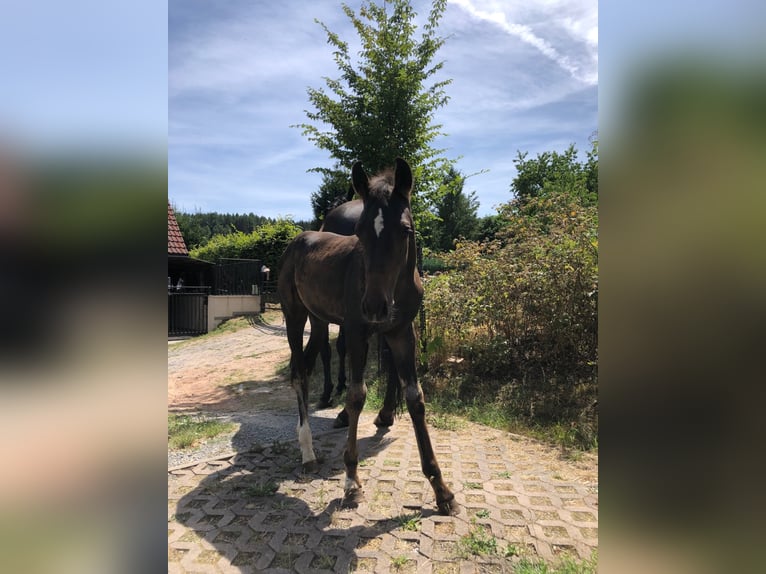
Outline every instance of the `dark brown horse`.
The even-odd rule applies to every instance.
[[[434,490],[437,507],[442,514],[456,514],[459,508],[452,493],[445,483],[433,451],[426,424],[423,394],[416,375],[416,341],[413,323],[423,297],[423,288],[416,269],[416,246],[410,199],[413,182],[410,166],[397,157],[395,169],[369,179],[358,161],[352,168],[353,186],[362,199],[364,208],[357,224],[354,237],[322,232],[303,232],[288,246],[281,261],[278,288],[291,351],[291,380],[297,396],[299,408],[298,435],[304,468],[312,471],[316,466],[308,418],[308,383],[303,345],[303,332],[307,318],[311,320],[311,330],[326,328],[330,322],[342,325],[345,329],[351,368],[351,381],[347,392],[345,410],[349,427],[344,455],[346,474],[344,500],[353,502],[360,495],[361,485],[357,471],[358,461],[357,438],[358,420],[365,402],[367,389],[363,381],[369,338],[375,332],[381,333],[389,346],[399,388],[403,389],[408,411],[412,420],[421,460],[421,468]],[[396,403],[386,400],[378,418],[392,418]]]
[[[312,335],[305,351],[306,359],[306,365],[309,376],[314,367],[317,354],[321,356],[323,367],[324,383],[323,392],[317,404],[318,408],[326,408],[332,406],[332,394],[333,386],[331,374],[331,351],[329,341],[329,333],[317,333],[312,329]],[[354,235],[357,223],[363,211],[363,200],[351,200],[354,193],[352,186],[347,196],[347,200],[329,211],[325,217],[320,231],[334,233],[347,236]],[[336,395],[340,396],[346,387],[346,359],[345,330],[341,325],[336,343],[339,368]],[[347,418],[344,410],[335,421],[335,427],[347,426]]]

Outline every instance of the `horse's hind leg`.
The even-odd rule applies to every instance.
[[[329,325],[312,315],[310,316],[311,326],[311,334],[307,345],[305,354],[308,366],[309,364],[313,369],[316,359],[317,352],[320,356],[323,364],[324,383],[323,392],[317,405],[320,409],[332,406],[332,402],[331,397],[332,393],[331,364],[331,353],[329,341]]]
[[[341,325],[336,343],[336,348],[338,355],[338,362],[339,366],[338,377],[338,382],[336,390],[336,395],[340,396],[346,388],[346,351],[345,328]]]
[[[373,423],[379,427],[388,427],[393,425],[396,410],[401,400],[401,383],[397,372],[393,362],[389,360],[386,366],[388,374],[386,391],[383,405]]]
[[[412,420],[421,461],[421,468],[433,488],[439,512],[444,515],[457,514],[459,510],[459,506],[455,500],[454,495],[443,480],[441,471],[433,450],[425,420],[425,406],[422,389],[417,381],[415,359],[415,348],[416,344],[414,332],[412,325],[408,325],[404,330],[396,334],[387,334],[386,338],[391,350],[392,365],[396,365],[396,370],[405,388],[405,397],[409,413]]]
[[[304,471],[310,472],[316,470],[316,458],[313,448],[311,432],[308,415],[308,381],[306,365],[303,347],[303,333],[307,317],[306,308],[300,308],[289,313],[285,312],[287,335],[291,351],[291,383],[296,393],[298,404],[299,418],[297,428],[298,439],[301,450]]]

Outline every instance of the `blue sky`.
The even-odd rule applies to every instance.
[[[219,2],[171,0],[168,9],[168,195],[177,208],[187,211],[252,212],[262,215],[312,219],[309,196],[319,186],[320,176],[306,171],[314,166],[330,166],[333,161],[290,126],[306,121],[304,111],[309,105],[305,88],[324,86],[322,76],[338,77],[330,47],[316,17],[351,44],[353,54],[357,36],[337,1],[286,0],[274,3],[242,0]],[[510,199],[509,187],[515,173],[513,162],[518,149],[534,155],[547,150],[561,151],[574,142],[584,156],[589,137],[598,127],[598,37],[597,2],[580,0],[511,2],[487,0],[450,0],[439,33],[449,37],[436,59],[446,61],[439,79],[451,78],[448,105],[437,112],[435,120],[446,134],[433,145],[446,149],[445,156],[460,159],[457,166],[465,175],[488,170],[467,180],[466,190],[478,193],[480,215],[492,214],[495,206]],[[424,23],[430,9],[429,1],[413,0],[419,23]],[[349,1],[355,11],[362,1]]]

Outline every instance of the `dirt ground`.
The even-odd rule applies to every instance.
[[[223,328],[203,337],[177,342],[169,342],[168,357],[168,410],[174,412],[191,412],[222,413],[295,410],[295,396],[288,378],[289,350],[281,313],[269,311],[257,318],[238,318],[227,322]]]

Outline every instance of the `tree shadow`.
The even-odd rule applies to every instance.
[[[367,501],[358,507],[355,502],[342,500],[345,475],[342,457],[346,432],[342,430],[315,434],[314,443],[320,465],[316,474],[304,474],[301,469],[301,459],[295,436],[288,442],[276,442],[268,446],[256,445],[235,437],[234,444],[242,447],[241,451],[227,459],[205,462],[169,473],[168,571],[195,570],[216,564],[226,571],[253,572],[267,571],[302,572],[345,572],[360,569],[376,571],[388,557],[378,552],[381,544],[398,545],[401,535],[391,538],[391,532],[403,525],[408,513],[392,517],[376,512],[373,504],[369,504],[369,493],[364,489]],[[396,440],[386,436],[387,429],[379,429],[374,435],[359,438],[360,472],[364,488],[370,477],[365,474],[365,459],[373,458]],[[436,513],[432,510],[424,510],[421,515],[428,516]]]

